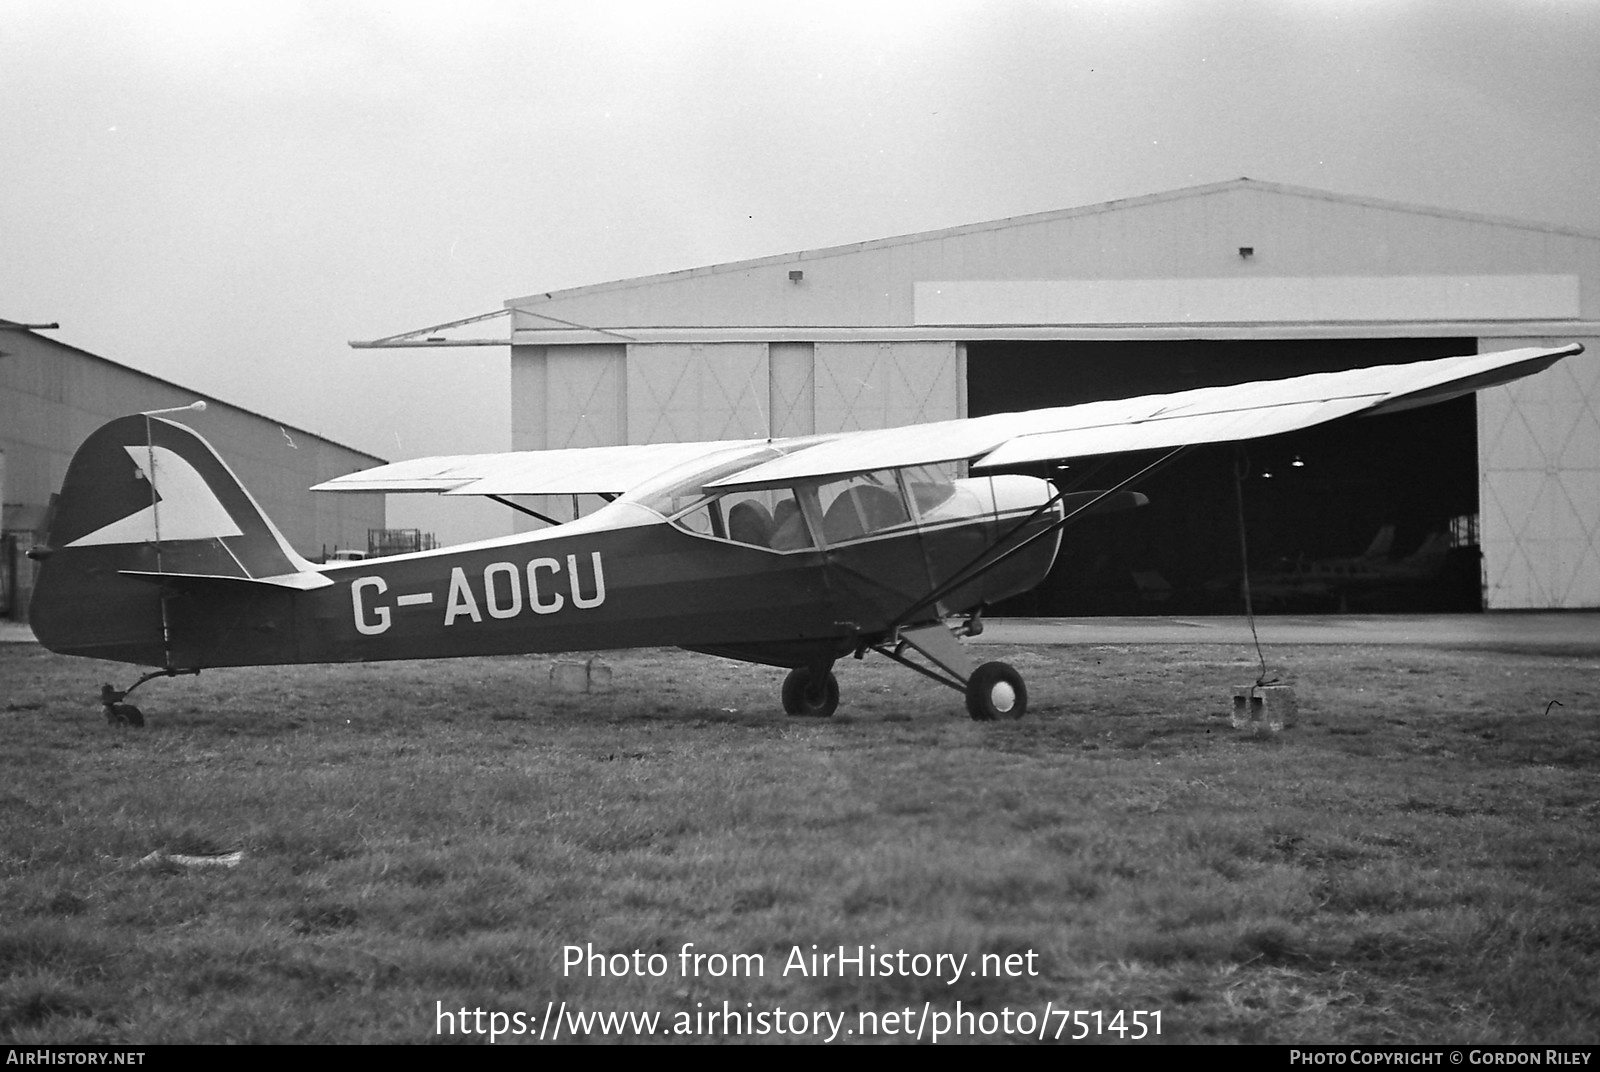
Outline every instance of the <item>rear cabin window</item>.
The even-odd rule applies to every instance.
[[[666,517],[675,526],[694,535],[739,543],[774,551],[806,550],[815,546],[813,534],[793,489],[781,488],[755,490],[707,491],[707,485],[784,454],[782,450],[765,447],[732,451],[666,473],[624,497]]]
[[[814,541],[794,491],[790,489],[768,489],[757,491],[739,491],[708,498],[671,518],[672,524],[694,535],[711,537],[775,551],[805,550],[814,547]]]
[[[736,542],[779,551],[801,550],[813,547],[813,541],[795,493],[791,488],[730,492],[720,499],[726,522],[726,538]]]

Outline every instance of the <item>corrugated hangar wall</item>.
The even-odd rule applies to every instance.
[[[513,449],[524,450],[616,444],[755,438],[884,427],[963,416],[965,380],[962,348],[954,341],[774,343],[738,342],[579,345],[552,347],[513,347]]]
[[[0,330],[0,448],[6,456],[3,525],[14,570],[14,587],[7,600],[12,617],[24,615],[34,567],[21,554],[36,540],[42,540],[50,496],[59,490],[72,455],[85,438],[106,421],[130,413],[187,405],[205,396],[23,329]],[[384,496],[315,494],[307,490],[315,483],[383,462],[378,458],[223,402],[207,399],[207,410],[166,416],[195,428],[211,443],[294,547],[312,560],[337,547],[367,548],[367,529],[385,527]]]
[[[1365,350],[1431,355],[1454,339],[1465,353],[1579,340],[1591,349],[1537,378],[1480,395],[1475,429],[1451,437],[1451,450],[1477,462],[1483,605],[1491,609],[1600,607],[1600,235],[1240,180],[1161,195],[513,299],[513,432],[515,448],[794,434],[890,425],[965,415],[988,362],[1008,344],[1095,341],[1157,345],[1197,340],[1265,346],[1317,340],[1342,341],[1351,352],[1340,368],[1369,364]]]

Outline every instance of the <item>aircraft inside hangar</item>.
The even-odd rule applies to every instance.
[[[1240,506],[1254,608],[1268,613],[1481,611],[1476,408],[1468,397],[1437,406],[1256,441],[1247,447],[1217,446],[1195,452],[1140,485],[1152,501],[1140,511],[1097,518],[1066,530],[1058,564],[1044,585],[995,609],[995,613],[1032,615],[1238,613],[1242,608]],[[1434,339],[989,343],[968,347],[968,400],[972,416],[1231,383],[1377,364],[1394,364],[1474,352],[1476,339]],[[1093,483],[1105,469],[1093,462],[1042,473],[1064,484]]]

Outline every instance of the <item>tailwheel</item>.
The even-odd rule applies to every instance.
[[[782,689],[782,701],[785,712],[791,716],[828,717],[835,713],[839,702],[839,687],[836,677],[830,668],[801,667],[791,671],[785,679]]]
[[[969,678],[966,690],[967,707],[971,717],[979,722],[1000,719],[1012,720],[1022,717],[1027,707],[1027,689],[1021,676],[1011,665],[1001,662],[989,662],[978,667]]]

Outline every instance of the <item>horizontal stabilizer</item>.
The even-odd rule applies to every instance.
[[[202,574],[125,570],[118,570],[120,575],[185,590],[199,590],[211,587],[234,587],[241,590],[252,587],[308,591],[332,586],[334,582],[320,573],[312,571],[278,575],[273,577],[255,578],[232,575]]]

